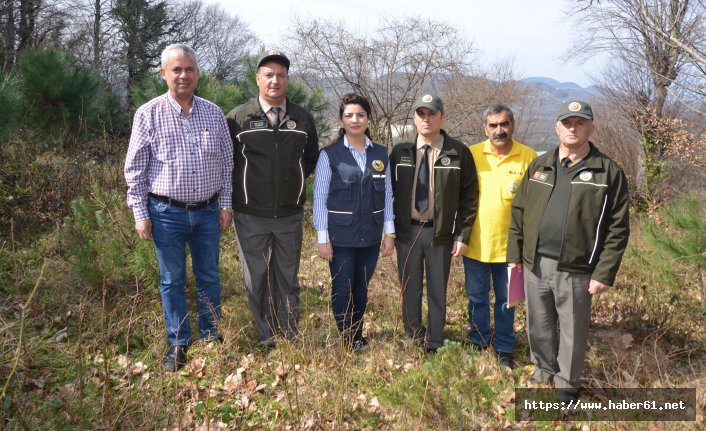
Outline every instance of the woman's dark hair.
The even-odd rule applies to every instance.
[[[369,101],[366,97],[350,92],[352,93],[347,93],[342,96],[341,101],[339,108],[339,118],[342,119],[344,110],[347,105],[360,105],[366,112],[369,119],[372,112],[371,106]],[[340,128],[336,137],[333,142],[334,143],[342,140],[345,134],[345,128]],[[369,138],[371,138],[369,128],[366,128],[365,135]]]

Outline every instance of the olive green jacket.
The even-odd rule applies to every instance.
[[[558,264],[558,270],[573,273],[589,273],[594,280],[612,286],[628,242],[629,224],[628,184],[624,173],[618,164],[589,143],[591,150],[585,159],[586,165],[575,172],[571,184],[571,194],[567,209],[566,222]],[[507,253],[507,262],[522,262],[533,270],[541,220],[554,186],[555,176],[555,165],[559,147],[538,157],[528,167],[512,205],[512,217],[509,234]]]

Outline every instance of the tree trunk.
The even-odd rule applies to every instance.
[[[4,40],[5,40],[3,48],[3,73],[9,73],[14,68],[15,62],[15,50],[16,36],[15,17],[13,0],[4,0],[2,4],[2,11],[1,15],[5,17]]]
[[[102,19],[101,0],[95,0],[94,5],[94,12],[93,31],[92,35],[93,43],[93,66],[96,70],[100,70],[100,57],[101,35],[101,25]]]
[[[17,49],[18,53],[29,49],[33,47],[35,42],[34,38],[37,15],[40,9],[41,0],[20,0],[20,4],[19,9],[20,17],[18,29],[19,43]]]

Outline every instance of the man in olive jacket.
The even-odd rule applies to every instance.
[[[427,352],[434,352],[443,345],[443,334],[446,312],[446,296],[451,258],[463,256],[468,244],[478,205],[478,187],[475,166],[470,152],[464,144],[450,137],[441,128],[444,122],[443,105],[441,98],[425,94],[415,105],[414,121],[418,134],[415,141],[396,145],[389,156],[392,176],[398,268],[402,291],[402,316],[406,334],[418,343],[426,346]],[[422,308],[423,276],[426,269],[428,316],[428,331],[422,323]]]
[[[532,382],[547,384],[553,382],[562,401],[577,399],[581,386],[580,379],[585,359],[590,321],[592,295],[601,293],[613,285],[629,236],[628,185],[625,175],[619,165],[597,149],[588,139],[595,130],[592,108],[584,101],[571,101],[562,104],[557,118],[556,129],[560,142],[559,147],[535,159],[528,167],[512,205],[512,217],[508,240],[507,261],[523,273],[527,303],[527,330],[532,362],[536,365]]]

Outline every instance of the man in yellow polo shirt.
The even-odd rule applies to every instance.
[[[488,140],[469,147],[476,166],[480,191],[478,211],[472,230],[468,248],[464,256],[465,282],[466,293],[469,299],[468,310],[470,328],[469,335],[471,344],[479,351],[489,347],[491,337],[489,296],[491,275],[495,294],[494,315],[495,330],[492,344],[501,364],[513,368],[513,349],[515,344],[514,323],[514,308],[507,307],[507,289],[508,281],[506,257],[508,233],[511,217],[511,204],[527,166],[537,156],[534,150],[512,139],[515,122],[512,110],[507,105],[499,104],[486,110],[484,129]]]

